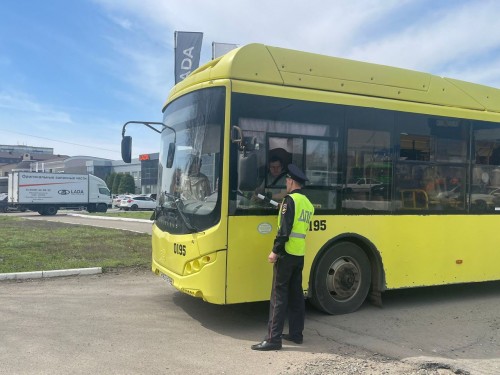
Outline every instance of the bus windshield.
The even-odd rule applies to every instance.
[[[163,122],[171,128],[175,129],[175,133],[168,129],[162,132],[160,149],[159,166],[159,182],[160,190],[158,199],[159,205],[156,215],[156,223],[159,228],[170,233],[187,233],[206,229],[216,224],[220,218],[220,198],[219,187],[221,183],[221,141],[224,117],[225,87],[217,87],[192,92],[181,97],[170,103],[165,109]],[[169,144],[175,140],[176,150],[172,168],[166,168]]]

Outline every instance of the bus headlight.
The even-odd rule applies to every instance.
[[[192,260],[186,264],[184,270],[184,274],[187,275],[199,272],[205,266],[208,264],[213,263],[216,259],[216,254],[218,253],[210,253],[212,254],[205,255],[199,258]]]

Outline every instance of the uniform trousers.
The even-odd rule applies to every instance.
[[[287,254],[279,256],[273,267],[273,278],[270,302],[270,306],[268,326],[268,332],[266,340],[270,342],[281,342],[285,320],[288,316],[289,330],[289,335],[294,338],[298,339],[302,339],[302,333],[304,328],[305,312],[305,303],[302,286],[302,272],[304,265],[304,257]]]

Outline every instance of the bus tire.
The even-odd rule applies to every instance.
[[[312,282],[312,295],[311,302],[317,308],[329,314],[344,314],[356,311],[364,302],[368,294],[371,281],[371,268],[369,260],[366,254],[360,247],[353,243],[349,242],[341,242],[334,245],[323,254],[315,266]]]

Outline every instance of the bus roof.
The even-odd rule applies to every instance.
[[[500,89],[449,78],[445,78],[426,73],[404,69],[293,50],[256,44],[249,44],[233,50],[222,56],[198,68],[171,90],[170,97],[192,85],[218,79],[230,79],[293,87],[369,96],[444,106],[470,109],[479,111],[500,112]]]

